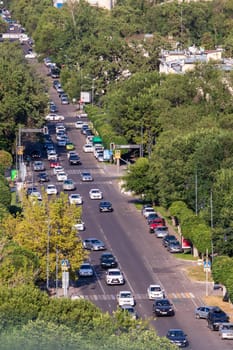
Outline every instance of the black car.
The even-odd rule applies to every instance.
[[[178,329],[170,329],[167,333],[166,337],[170,340],[171,343],[181,348],[183,347],[187,347],[189,345],[188,341],[187,336],[183,331],[184,330]]]
[[[157,316],[174,316],[175,312],[173,306],[169,300],[165,298],[163,299],[155,299],[153,306],[153,313]]]
[[[70,165],[79,165],[81,164],[81,160],[79,156],[76,154],[72,154],[74,155],[70,155],[69,160]]]
[[[229,322],[229,317],[222,309],[218,307],[215,307],[209,311],[207,318],[208,326],[211,330],[216,331],[214,330],[219,330],[219,327],[221,323],[225,323]]]
[[[53,86],[56,90],[58,87],[61,87],[61,84],[59,80],[54,80],[53,82]]]
[[[83,124],[81,128],[81,133],[84,134],[85,134],[85,130],[89,129],[89,126],[87,124]]]
[[[50,111],[51,113],[55,113],[58,112],[58,109],[56,105],[54,104],[50,104]]]
[[[41,172],[43,173],[39,173],[38,176],[38,182],[48,182],[49,181],[49,177],[47,173],[45,172]]]
[[[99,205],[99,211],[102,212],[111,212],[113,211],[112,204],[108,201],[101,201]]]
[[[177,239],[174,235],[166,235],[168,236],[164,237],[162,242],[165,247],[166,247],[168,246],[170,242],[174,242],[178,240]]]
[[[153,221],[153,220],[158,218],[159,217],[157,213],[152,213],[148,215],[147,220],[148,225],[150,225]]]
[[[106,252],[107,253],[103,253],[100,258],[100,263],[102,268],[107,268],[105,269],[112,268],[116,268],[118,264],[117,263],[116,259],[112,253]]]

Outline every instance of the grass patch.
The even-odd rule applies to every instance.
[[[17,206],[17,196],[16,191],[15,191],[11,193],[11,205],[15,206],[16,204]]]
[[[204,270],[202,265],[197,265],[193,266],[187,267],[186,271],[189,278],[196,281],[200,281],[202,282],[206,281],[206,272]],[[208,273],[208,282],[213,282],[212,275],[211,277],[211,273]]]
[[[197,258],[192,255],[193,254],[187,253],[177,253],[179,254],[174,254],[175,257],[181,259],[191,261],[197,261]]]

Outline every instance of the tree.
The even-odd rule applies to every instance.
[[[73,205],[69,205],[67,195],[61,193],[59,198],[53,198],[49,200],[44,192],[42,204],[29,198],[23,197],[23,213],[16,216],[17,217],[8,216],[2,224],[2,228],[4,235],[9,237],[21,247],[32,252],[38,257],[40,269],[39,277],[44,280],[46,275],[47,253],[47,248],[49,243],[49,262],[51,275],[55,278],[55,270],[57,255],[59,259],[59,266],[62,259],[68,259],[71,266],[71,276],[74,277],[77,270],[86,256],[82,246],[82,242],[74,226],[81,214],[81,209]]]

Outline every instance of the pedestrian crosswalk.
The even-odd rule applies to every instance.
[[[95,294],[91,295],[74,295],[73,298],[74,299],[78,298],[93,301],[112,301],[116,300],[116,295],[110,294]],[[194,299],[195,297],[193,293],[189,292],[179,292],[175,293],[169,293],[167,294],[167,298],[172,300],[185,299]],[[147,294],[135,294],[134,296],[136,300],[148,300],[148,298]]]

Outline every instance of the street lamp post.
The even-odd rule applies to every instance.
[[[56,297],[58,297],[58,278],[59,262],[59,251],[58,246],[56,241],[56,270],[55,275],[56,275],[55,279],[56,277],[56,283],[55,281],[56,287]],[[57,234],[59,235],[61,234],[60,229],[58,229]]]
[[[46,260],[46,286],[48,291],[49,289],[49,278],[50,268],[49,263],[51,262],[49,262],[50,246],[50,226],[48,221],[47,237],[47,243]]]

